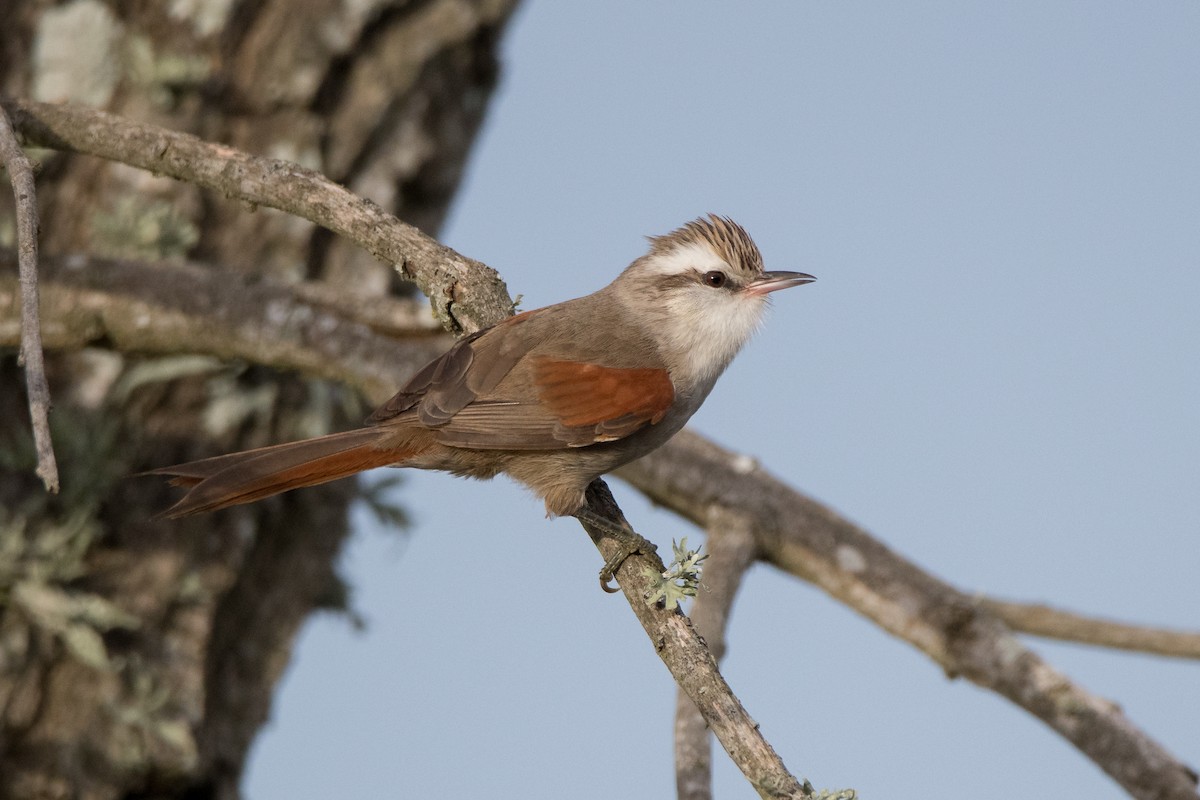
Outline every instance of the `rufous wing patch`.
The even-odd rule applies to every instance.
[[[653,424],[659,422],[670,408],[674,398],[674,389],[667,370],[659,368],[615,368],[580,362],[542,357],[534,361],[533,376],[539,399],[564,428],[594,427],[617,420]]]

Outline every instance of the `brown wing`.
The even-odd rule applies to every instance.
[[[515,335],[518,327],[539,311],[535,310],[523,313],[459,340],[450,350],[421,369],[390,399],[376,410],[365,422],[372,425],[383,423],[415,408],[421,423],[430,427],[442,426],[464,407],[493,390],[529,350],[522,337]]]
[[[487,331],[481,331],[474,335],[460,340],[448,351],[421,369],[391,398],[372,413],[366,420],[366,424],[373,425],[384,423],[410,411],[432,394],[433,396],[424,413],[420,414],[422,421],[430,425],[445,421],[454,414],[454,404],[464,405],[474,399],[474,395],[465,395],[458,399],[443,397],[447,388],[463,387],[463,378],[473,362],[475,354],[471,348],[472,341]],[[448,408],[441,408],[437,403],[439,397]]]
[[[547,342],[537,322],[526,331],[519,328],[546,310],[525,313],[457,343],[451,350],[416,374],[403,389],[368,420],[376,425],[403,414],[415,414],[421,423],[436,432],[437,440],[446,445],[482,449],[554,449],[583,446],[622,438],[643,427],[660,421],[674,401],[674,389],[666,369],[655,367],[624,368],[604,366],[570,358],[541,353],[560,349]],[[551,335],[555,326],[546,326]]]

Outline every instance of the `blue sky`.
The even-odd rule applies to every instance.
[[[553,3],[526,3],[503,42],[504,77],[443,239],[499,269],[527,309],[594,291],[645,249],[643,239],[710,211],[733,216],[756,237],[769,268],[811,271],[819,282],[778,295],[770,321],[724,377],[692,425],[842,512],[921,565],[967,591],[1054,604],[1118,619],[1196,628],[1200,606],[1200,91],[1200,7],[1194,3]],[[449,796],[627,798],[671,796],[672,683],[624,602],[595,588],[599,557],[574,521],[544,521],[540,504],[515,486],[408,472],[398,495],[417,523],[407,539],[379,529],[365,513],[344,564],[368,630],[325,616],[307,626],[246,779],[250,799]],[[999,697],[945,678],[929,660],[798,581],[760,565],[749,576],[734,612],[725,674],[791,769],[819,786],[854,787],[865,797],[1124,797],[1116,785],[1049,730]],[[1092,691],[1111,698],[1185,762],[1200,765],[1198,665],[1031,640],[1036,650]],[[635,527],[660,543],[695,532],[617,483],[613,487]],[[717,796],[747,799],[755,795],[719,753]]]

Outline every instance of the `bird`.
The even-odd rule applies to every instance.
[[[436,470],[485,480],[503,472],[543,500],[548,517],[581,516],[586,488],[595,479],[658,448],[680,430],[706,399],[718,378],[759,327],[772,292],[815,281],[808,273],[764,270],[762,255],[746,230],[727,217],[708,214],[661,236],[648,237],[649,248],[605,287],[586,296],[518,314],[463,338],[417,373],[358,428],[309,439],[259,448],[151,470],[188,491],[162,515],[173,518],[213,511],[386,466]]]

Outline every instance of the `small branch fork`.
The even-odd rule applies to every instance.
[[[38,260],[38,236],[39,224],[34,172],[31,164],[21,148],[6,111],[0,106],[0,161],[7,170],[14,195],[17,227],[18,257],[22,308],[20,358],[24,366],[29,407],[37,458],[36,473],[50,493],[58,493],[59,477],[49,426],[50,394],[46,377],[39,311]]]

